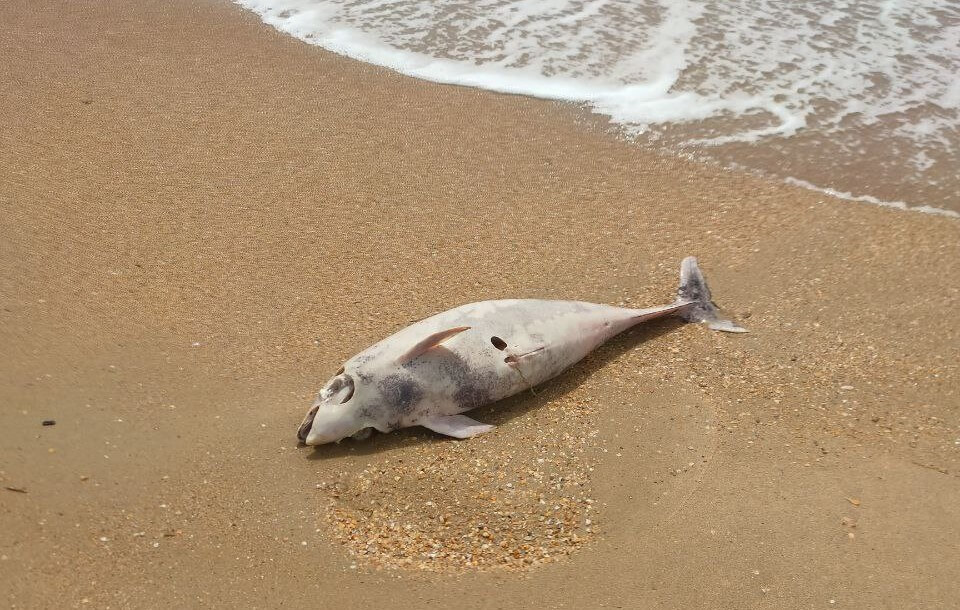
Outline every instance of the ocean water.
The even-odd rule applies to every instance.
[[[644,144],[760,173],[844,198],[957,216],[960,209],[960,0],[447,0],[235,0],[279,30],[332,51],[427,80],[578,103],[609,117],[623,136]]]

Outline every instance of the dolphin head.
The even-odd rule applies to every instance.
[[[350,436],[364,437],[369,435],[368,424],[363,414],[367,410],[363,409],[363,387],[358,387],[353,376],[341,369],[322,389],[298,430],[298,439],[307,445],[317,445],[339,441]]]

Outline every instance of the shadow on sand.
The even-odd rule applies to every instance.
[[[531,410],[540,407],[565,395],[579,386],[608,362],[632,349],[641,343],[667,333],[687,323],[674,317],[652,321],[629,330],[613,338],[559,376],[545,382],[531,391],[525,391],[494,403],[472,410],[469,415],[483,422],[499,426]],[[412,427],[385,434],[374,432],[373,436],[363,441],[347,439],[340,443],[301,448],[310,450],[306,457],[312,460],[332,459],[349,455],[356,456],[369,455],[392,450],[410,443],[440,443],[457,441],[420,427]]]

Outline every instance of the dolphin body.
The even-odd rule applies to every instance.
[[[417,425],[454,438],[467,438],[492,430],[494,426],[478,422],[462,413],[523,391],[558,375],[614,336],[642,322],[672,314],[725,332],[747,332],[732,322],[720,319],[704,278],[693,256],[682,260],[677,301],[671,304],[649,309],[634,309],[574,301],[519,299],[485,301],[463,305],[416,322],[350,358],[320,392],[298,431],[298,439],[309,446],[337,442],[347,437],[366,438],[374,428],[382,433]]]

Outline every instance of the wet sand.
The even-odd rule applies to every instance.
[[[250,15],[224,2],[118,2],[90,5],[14,2],[0,7],[0,115],[2,359],[0,366],[0,592],[10,607],[388,607],[541,608],[666,607],[950,607],[960,595],[960,371],[960,222],[839,201],[803,190],[652,153],[618,141],[575,109],[542,101],[420,82],[328,54],[272,31]],[[650,306],[671,300],[681,257],[698,255],[719,304],[753,332],[735,337],[665,320],[626,333],[553,383],[477,413],[495,432],[459,443],[416,429],[315,450],[296,447],[295,431],[316,390],[350,355],[411,321],[464,302],[498,297],[543,297]]]

